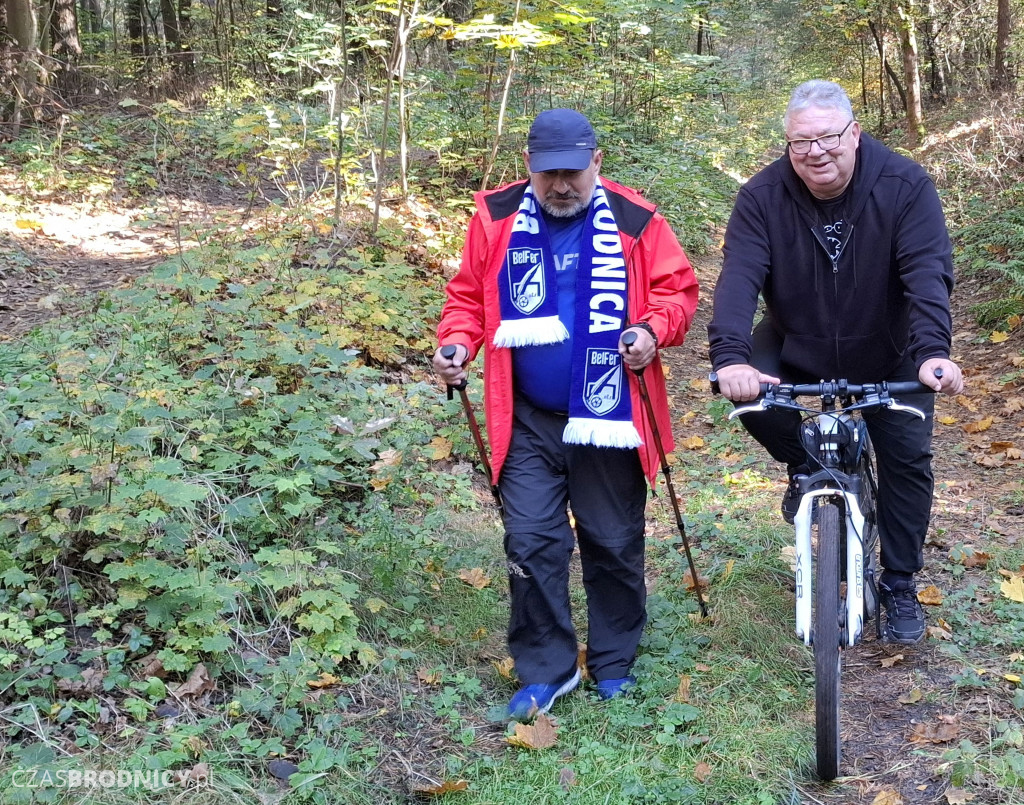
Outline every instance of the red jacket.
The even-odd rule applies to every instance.
[[[497,482],[510,445],[513,417],[512,359],[510,349],[493,347],[493,338],[500,321],[497,275],[503,263],[511,230],[528,180],[475,194],[477,209],[470,223],[459,271],[446,288],[447,297],[438,330],[439,345],[462,344],[468,348],[470,361],[484,345],[484,400],[493,476]],[[698,283],[689,262],[666,220],[635,191],[601,177],[619,230],[628,269],[628,322],[648,322],[656,334],[659,348],[681,344],[691,323],[698,299]],[[633,421],[644,443],[639,452],[645,474],[653,484],[661,463],[635,375],[628,371]],[[674,449],[665,383],[658,356],[644,374],[665,451]]]

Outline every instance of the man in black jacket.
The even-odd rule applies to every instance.
[[[814,80],[794,89],[784,119],[787,154],[752,177],[740,190],[726,231],[723,268],[715,290],[713,317],[709,329],[711,359],[723,394],[735,402],[755,400],[761,383],[802,382],[844,378],[854,383],[918,379],[938,392],[957,394],[964,388],[960,368],[950,360],[951,324],[949,297],[953,284],[951,245],[938,195],[925,170],[861,131],[846,93],[836,83]],[[933,397],[927,393],[902,400],[926,412],[925,422],[883,409],[865,415],[876,453],[879,478],[878,519],[883,569],[879,586],[886,613],[886,637],[899,643],[916,643],[925,633],[924,615],[917,600],[914,576],[923,566],[923,546],[929,520],[933,486],[931,444]],[[743,416],[744,425],[775,459],[786,463],[791,481],[783,502],[783,515],[791,523],[799,501],[795,477],[813,470],[798,437],[798,413],[774,410]],[[751,332],[760,293],[765,303],[765,314]]]

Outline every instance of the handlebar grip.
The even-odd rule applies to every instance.
[[[446,345],[441,348],[440,352],[441,356],[449,360],[451,360],[455,355],[457,351],[457,345]],[[447,387],[448,400],[452,399],[453,395],[453,391],[463,391],[467,386],[467,381],[464,379],[461,383],[454,385],[448,384]]]

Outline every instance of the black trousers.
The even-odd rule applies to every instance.
[[[923,567],[923,547],[929,523],[933,490],[931,437],[933,428],[934,394],[902,395],[899,401],[925,412],[924,421],[914,415],[882,409],[866,412],[864,416],[876,457],[879,487],[877,505],[882,567],[900,573],[915,573]],[[776,460],[786,463],[791,471],[807,464],[808,458],[798,436],[799,412],[772,410],[742,416],[741,420],[748,431]],[[781,339],[767,320],[763,320],[754,328],[751,364],[763,372],[793,383],[816,382],[824,378],[811,377],[795,372],[780,361]],[[907,359],[887,378],[847,378],[859,382],[917,380],[918,373],[913,361]]]
[[[576,541],[579,546],[588,617],[587,662],[590,674],[596,681],[626,677],[633,663],[646,618],[646,591],[644,579],[644,512],[647,490],[637,450],[563,444],[562,433],[568,417],[538,409],[517,396],[510,450],[498,481],[504,504],[505,544],[512,602],[507,639],[518,677],[525,685],[555,683],[573,674],[578,652],[569,599],[569,563]],[[576,536],[569,522],[567,506],[575,518]]]

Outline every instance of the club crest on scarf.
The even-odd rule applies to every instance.
[[[547,291],[543,248],[519,248],[509,250],[507,254],[509,283],[511,287],[511,299],[516,308],[524,315],[528,315],[536,311],[545,302]]]
[[[632,421],[632,408],[617,342],[627,320],[628,271],[619,231],[605,191],[598,178],[585,223],[576,271],[574,321],[564,323],[558,316],[557,282],[549,237],[544,219],[530,187],[526,187],[506,248],[505,259],[497,275],[501,320],[493,339],[495,347],[522,348],[572,340],[569,416],[563,435],[564,443],[623,448],[639,447],[643,442]]]
[[[587,350],[586,365],[584,376],[584,387],[583,402],[587,409],[596,416],[602,416],[614,410],[621,398],[622,376],[621,358],[617,350],[598,348]]]

